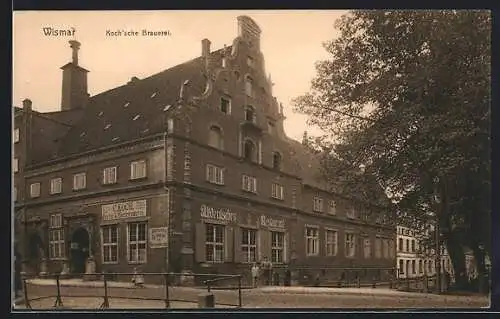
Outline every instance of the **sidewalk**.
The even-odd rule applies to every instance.
[[[104,287],[104,281],[85,281],[82,279],[75,278],[77,279],[59,279],[60,286],[69,287],[91,287],[100,288]],[[33,285],[42,286],[55,286],[57,283],[55,279],[34,278],[36,279],[27,279],[26,282]],[[107,286],[111,288],[124,288],[137,289],[137,286],[130,282],[107,281]],[[163,286],[159,285],[153,285],[147,284],[143,287],[150,288],[159,288]]]

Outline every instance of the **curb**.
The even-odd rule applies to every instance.
[[[292,294],[311,294],[336,295],[350,295],[380,297],[385,297],[408,298],[433,298],[437,295],[432,294],[408,293],[403,292],[393,293],[386,293],[364,292],[342,291],[335,290],[337,291],[302,291],[292,290],[288,291],[284,290],[264,289],[262,290],[255,290],[255,292],[271,294],[273,293]]]

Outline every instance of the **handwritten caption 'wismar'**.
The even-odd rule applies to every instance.
[[[170,31],[171,30],[151,30],[143,29],[139,31],[135,30],[127,30],[121,29],[111,30],[107,29],[105,33],[106,37],[127,37],[150,36],[154,37],[161,36],[170,36],[172,35]]]

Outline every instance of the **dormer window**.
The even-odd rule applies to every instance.
[[[255,122],[255,112],[252,106],[246,106],[245,111],[245,121],[254,122]]]
[[[244,146],[244,156],[245,160],[250,161],[254,161],[255,159],[255,155],[256,151],[255,144],[250,140],[246,140]]]
[[[276,152],[274,152],[273,155],[273,169],[280,170],[281,166],[281,157],[280,153]]]
[[[251,82],[253,82],[251,78],[250,77],[246,77],[245,82],[245,94],[250,97],[252,97],[253,87],[252,89],[253,83]]]
[[[252,57],[248,56],[247,59],[247,65],[251,68],[255,67],[254,66],[254,59]]]
[[[221,97],[220,102],[220,111],[225,114],[230,114],[231,112],[231,101],[230,99],[225,97]]]

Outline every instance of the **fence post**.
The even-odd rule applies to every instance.
[[[26,308],[31,310],[32,309],[30,304],[29,301],[28,297],[27,288],[26,278],[23,278],[23,286],[24,294],[25,304]]]
[[[357,277],[357,288],[360,288],[361,286],[360,279],[361,278]]]
[[[242,277],[240,274],[238,277],[238,292],[239,304],[239,308],[242,308],[242,293],[241,289],[242,289],[241,285]]]
[[[59,308],[63,307],[63,305],[60,292],[60,275],[58,274],[56,274],[56,279],[57,291],[57,295],[56,300],[54,304],[54,308]]]
[[[207,286],[207,291],[210,292],[211,292],[210,281],[211,280],[207,280],[206,282]]]
[[[100,309],[108,309],[109,307],[108,291],[107,286],[107,277],[105,273],[104,273],[103,277],[104,283],[104,298],[103,302],[100,307]]]
[[[168,273],[167,273],[163,276],[165,276],[165,280],[166,292],[165,290],[166,296],[165,303],[165,307],[168,308],[170,307],[169,296],[169,280]]]

